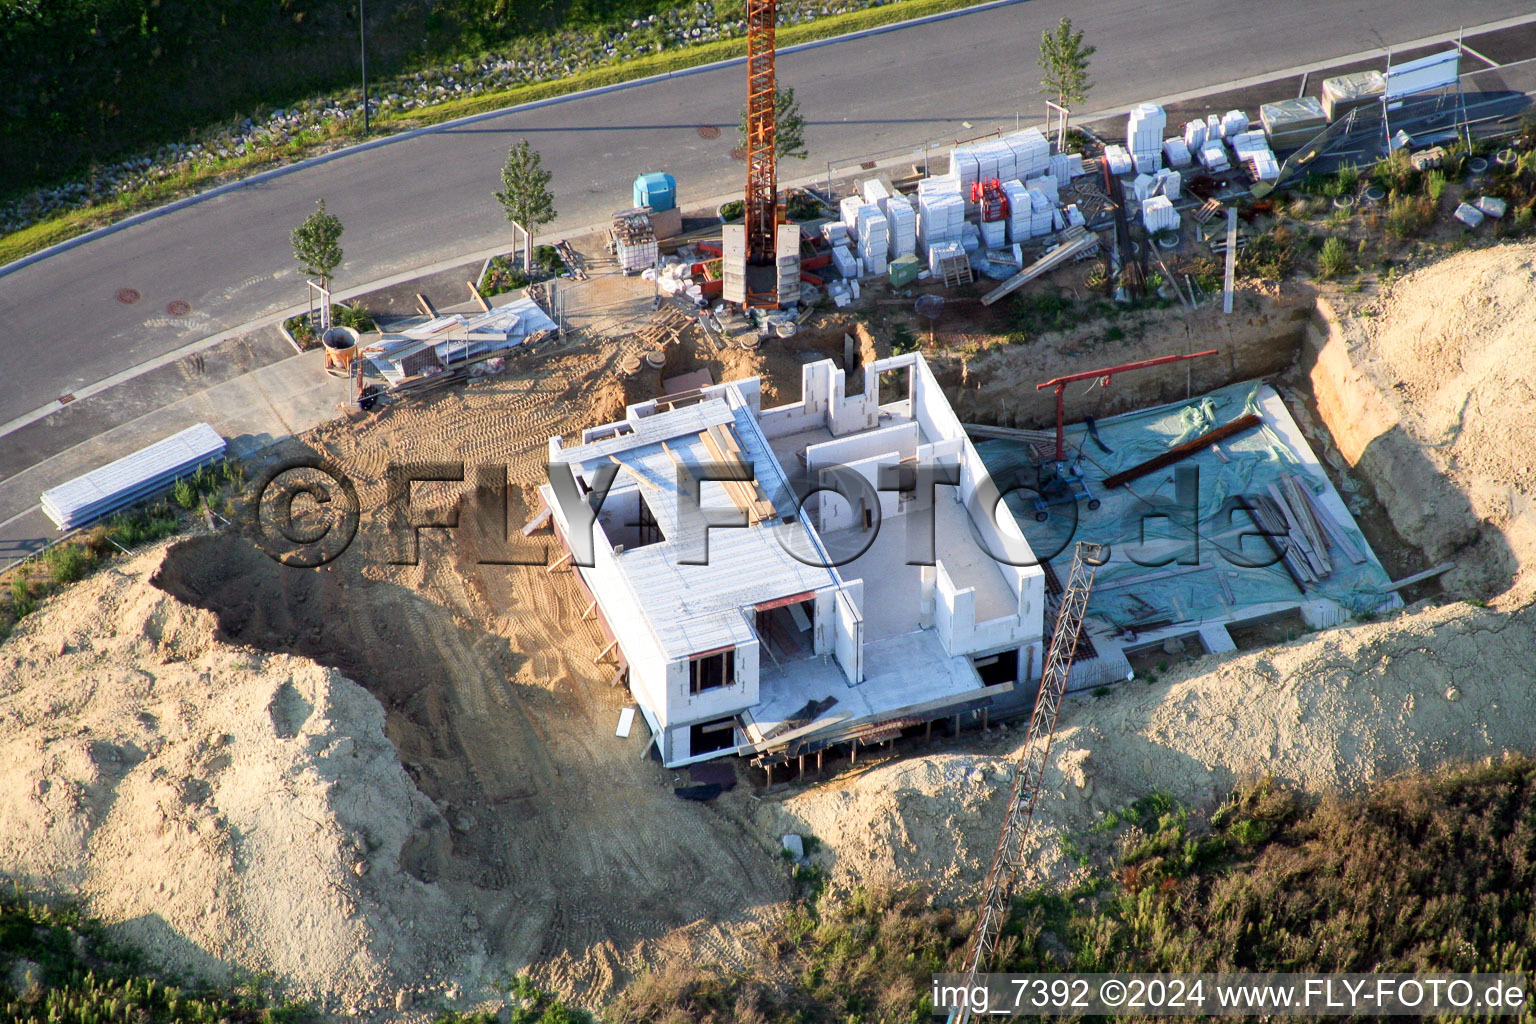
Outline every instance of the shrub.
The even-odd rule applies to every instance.
[[[1425,174],[1424,185],[1426,193],[1433,202],[1439,202],[1446,186],[1447,180],[1444,172],[1437,169],[1432,169]]]
[[[527,287],[532,282],[529,277],[509,256],[496,256],[491,259],[479,284],[481,294],[488,297]]]
[[[44,561],[48,568],[50,578],[57,584],[66,584],[76,581],[84,576],[90,565],[90,557],[81,545],[73,543],[63,543],[48,549],[44,556]]]
[[[1401,193],[1412,193],[1418,190],[1421,174],[1413,165],[1406,150],[1397,150],[1388,157],[1380,161],[1373,167],[1370,177],[1375,184],[1389,191],[1395,190]]]
[[[347,304],[333,305],[331,311],[331,319],[334,324],[352,329],[362,334],[376,329],[376,323],[370,315],[357,300]]]
[[[177,481],[172,488],[172,497],[181,508],[190,510],[197,506],[199,499],[199,494],[197,488],[191,480],[183,478]]]
[[[36,606],[32,596],[25,566],[18,569],[11,579],[10,584],[12,615],[19,620],[32,612]]]
[[[1389,233],[1398,238],[1407,238],[1415,236],[1421,232],[1432,222],[1434,209],[1431,201],[1426,197],[1417,197],[1406,195],[1401,195],[1390,202],[1386,218],[1386,226]]]
[[[1359,180],[1359,170],[1357,166],[1351,163],[1346,163],[1339,168],[1336,179],[1340,187],[1340,194],[1351,193],[1355,190]]]
[[[1326,279],[1347,273],[1351,268],[1349,254],[1342,238],[1332,235],[1324,242],[1319,254],[1318,264],[1319,268],[1319,276]]]

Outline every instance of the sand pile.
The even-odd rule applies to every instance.
[[[1529,571],[1536,562],[1536,427],[1536,361],[1536,245],[1525,243],[1462,252],[1412,273],[1392,287],[1381,317],[1364,319],[1371,373],[1431,462],[1466,495],[1472,517],[1499,531],[1509,549],[1504,560],[1484,552],[1480,562],[1508,561],[1522,602],[1536,590]]]
[[[1209,656],[1150,686],[1136,681],[1116,688],[1108,697],[1071,699],[1063,709],[1030,842],[1035,881],[1063,882],[1079,865],[1064,854],[1063,839],[1087,831],[1107,812],[1160,789],[1195,807],[1210,808],[1235,786],[1268,775],[1311,794],[1346,793],[1399,773],[1536,749],[1529,723],[1536,714],[1536,690],[1530,686],[1530,652],[1536,641],[1536,609],[1505,613],[1458,604],[1416,610],[1390,621],[1356,626],[1221,662]],[[764,805],[765,828],[800,829],[823,840],[835,883],[850,887],[880,881],[931,879],[942,896],[961,897],[982,880],[995,848],[1005,803],[1001,781],[1023,738],[1016,729],[969,753],[950,753],[892,762]]]
[[[79,891],[97,913],[165,964],[217,978],[232,969],[273,972],[298,994],[337,1010],[392,1001],[397,986],[453,973],[464,950],[464,929],[444,891],[401,870],[402,854],[431,834],[438,812],[406,776],[384,731],[384,711],[373,697],[335,671],[291,655],[263,654],[215,641],[213,614],[185,606],[149,583],[164,554],[163,546],[91,577],[28,618],[0,652],[0,872],[43,890]]]

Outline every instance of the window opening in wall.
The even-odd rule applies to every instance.
[[[729,685],[734,682],[735,648],[696,657],[690,661],[690,693],[695,695],[713,689]]]
[[[695,724],[690,727],[690,757],[735,747],[735,718],[727,718],[708,722]]]

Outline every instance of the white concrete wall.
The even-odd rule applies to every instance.
[[[880,521],[889,526],[893,517],[901,515],[900,492],[893,490],[879,491],[881,467],[899,463],[900,457],[894,452],[885,452],[860,460],[843,463],[844,472],[856,473],[865,480],[878,502]],[[862,526],[863,520],[857,497],[851,502],[843,495],[831,491],[818,494],[816,528],[823,532]]]
[[[669,712],[668,725],[683,725],[722,718],[743,711],[759,702],[760,647],[758,641],[752,640],[736,646],[734,680],[724,686],[708,690],[696,695],[690,693],[690,659],[679,659],[666,664],[665,683],[666,700]]]

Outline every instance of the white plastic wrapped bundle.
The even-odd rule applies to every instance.
[[[1234,135],[1246,132],[1249,127],[1249,118],[1240,110],[1233,109],[1227,112],[1221,119],[1223,137],[1229,138]]]
[[[1029,193],[1031,203],[1030,226],[1030,235],[1036,238],[1050,233],[1052,222],[1051,212],[1054,207],[1054,201],[1045,193],[1031,186]]]
[[[979,180],[979,162],[973,148],[968,146],[960,146],[950,150],[949,175],[957,180],[961,197],[968,197],[971,186]]]
[[[1132,154],[1133,167],[1138,173],[1147,174],[1153,173],[1161,168],[1161,151],[1155,154]]]
[[[1006,242],[1007,230],[1007,222],[1000,220],[996,221],[984,221],[979,225],[982,241],[986,248],[995,249],[1003,247]]]
[[[1149,174],[1143,173],[1137,175],[1130,184],[1132,194],[1137,201],[1145,201],[1153,195],[1156,189],[1157,178]]]
[[[1219,139],[1215,140],[1208,140],[1200,150],[1200,161],[1207,171],[1220,172],[1230,168],[1226,148]]]
[[[1111,173],[1116,176],[1127,174],[1132,170],[1132,160],[1129,152],[1122,147],[1115,145],[1105,145],[1103,160],[1108,163]]]
[[[887,253],[889,246],[889,226],[888,218],[880,213],[877,206],[867,204],[859,211],[858,242],[857,253],[864,262],[867,272],[871,274],[884,274],[886,270]]]
[[[1228,136],[1228,141],[1239,160],[1246,159],[1248,155],[1259,150],[1269,150],[1267,138],[1262,131],[1243,131]]]
[[[1213,140],[1220,140],[1224,138],[1224,133],[1221,118],[1214,114],[1207,115],[1206,122],[1205,141],[1208,143]]]
[[[1002,183],[1003,192],[1008,201],[1007,235],[1010,242],[1019,242],[1031,237],[1030,221],[1032,212],[1032,203],[1028,190],[1021,181],[1011,180]]]
[[[1067,154],[1068,160],[1068,167],[1067,174],[1068,178],[1073,178],[1082,176],[1084,172],[1083,163],[1083,158],[1081,153],[1071,153]]]
[[[1163,152],[1164,160],[1170,168],[1180,169],[1188,167],[1191,163],[1192,159],[1189,147],[1182,138],[1175,137],[1165,140],[1163,146]]]
[[[917,187],[917,192],[920,197],[935,194],[960,194],[961,187],[959,178],[953,175],[937,175],[919,180]]]
[[[1155,196],[1145,202],[1141,209],[1144,228],[1150,234],[1165,230],[1176,230],[1180,223],[1180,216],[1166,196]]]
[[[1071,176],[1070,167],[1070,157],[1066,154],[1057,153],[1051,156],[1049,164],[1049,175],[1055,178],[1058,182],[1069,180]]]
[[[1179,171],[1165,170],[1159,176],[1158,189],[1160,193],[1171,200],[1176,200],[1180,198],[1182,186],[1182,176]]]
[[[1197,152],[1203,145],[1206,140],[1206,122],[1202,120],[1193,120],[1185,124],[1183,134],[1183,140],[1189,153]]]

